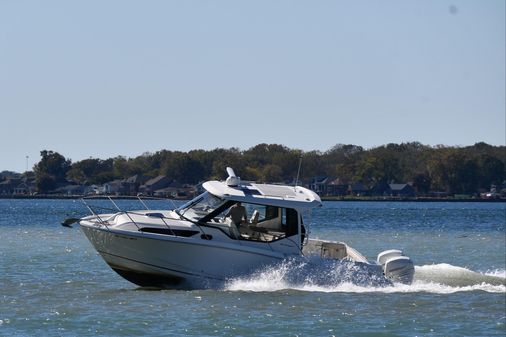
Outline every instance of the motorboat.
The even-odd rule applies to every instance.
[[[359,252],[345,243],[309,238],[309,222],[305,222],[312,209],[322,207],[322,201],[316,193],[304,187],[248,182],[242,182],[231,168],[227,168],[228,178],[224,181],[208,181],[202,184],[203,193],[179,207],[173,209],[153,210],[149,209],[129,211],[118,210],[110,213],[101,214],[89,205],[91,215],[78,219],[80,227],[99,254],[111,268],[128,281],[143,287],[180,288],[197,288],[251,274],[260,269],[287,259],[314,256],[324,259],[352,261],[358,264],[366,264],[392,282],[411,283],[414,275],[413,261],[399,250],[390,250],[380,253],[376,262],[370,262]],[[229,216],[231,208],[240,203],[248,215],[238,223]]]

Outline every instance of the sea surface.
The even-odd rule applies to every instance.
[[[380,286],[366,282],[351,282],[355,269],[329,270],[330,265],[308,265],[287,261],[244,279],[235,279],[218,288],[191,291],[142,289],[121,278],[106,265],[77,226],[68,229],[59,224],[64,218],[85,216],[89,212],[80,200],[0,200],[0,336],[506,336],[506,203],[325,202],[323,207],[314,211],[311,218],[311,237],[345,241],[374,261],[378,252],[393,248],[401,249],[415,261],[415,282],[411,285]],[[121,208],[140,208],[134,201],[119,201]],[[152,208],[173,207],[168,201],[156,203]]]

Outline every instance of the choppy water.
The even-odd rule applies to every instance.
[[[382,249],[400,248],[415,261],[415,282],[411,285],[386,286],[373,282],[350,282],[361,273],[352,266],[315,264],[310,261],[286,261],[277,266],[260,271],[252,277],[232,280],[220,289],[185,291],[140,289],[115,274],[102,260],[79,230],[60,227],[62,218],[87,214],[80,201],[64,200],[0,200],[0,336],[136,336],[140,335],[161,336],[500,336],[506,335],[506,203],[343,203],[329,202],[313,213],[312,236],[347,242],[373,260]]]

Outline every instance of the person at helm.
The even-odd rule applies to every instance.
[[[247,212],[245,207],[241,205],[241,202],[237,202],[234,206],[231,207],[226,215],[226,217],[230,217],[233,223],[237,226],[241,224],[243,220],[247,223]]]

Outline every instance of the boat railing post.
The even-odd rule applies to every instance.
[[[165,200],[167,200],[171,203],[174,209],[177,209],[178,207],[175,203],[173,199],[169,198],[167,199]]]
[[[170,231],[173,236],[177,236],[171,227],[165,220],[165,216],[160,217],[160,218],[164,224]],[[146,203],[142,199],[140,195],[138,193],[137,198],[140,202],[145,208],[146,210],[150,210],[150,209]],[[155,199],[158,200],[162,200],[160,199]]]
[[[207,235],[202,228],[202,226],[198,223],[200,222],[193,222],[198,228],[202,234],[203,235],[207,237]]]
[[[135,226],[138,229],[136,230],[140,230],[140,228],[136,222],[135,222],[131,216],[130,217],[129,211],[121,211],[126,214],[131,221]]]
[[[118,206],[112,199],[110,196],[107,196],[107,197],[112,203],[120,213],[125,213],[123,214],[127,215],[130,220],[135,226],[138,229],[136,230],[140,230],[140,228],[136,222],[135,222],[131,216],[130,217],[129,211],[125,211],[121,210]]]
[[[122,212],[122,211],[115,202],[114,202],[110,196],[107,196],[107,197],[116,208],[118,211]]]
[[[150,209],[147,205],[142,199],[138,193],[137,198],[140,202],[146,209],[146,210],[150,210]]]
[[[81,198],[81,200],[83,203],[88,209],[92,214],[92,215],[96,217],[101,225],[105,226],[108,231],[109,229],[107,223],[96,213],[90,205],[88,205],[84,199],[85,198]]]
[[[170,225],[165,221],[165,217],[163,216],[161,217],[160,218],[167,228],[169,229],[173,236],[177,236],[173,230],[172,229]]]

